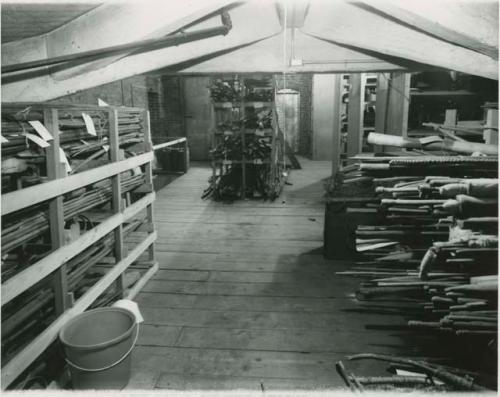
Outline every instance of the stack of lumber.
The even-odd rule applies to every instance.
[[[43,124],[44,118],[43,111],[31,106],[22,109],[17,106],[5,104],[2,108],[2,143],[1,147],[2,161],[2,176],[3,180],[2,193],[9,191],[8,177],[13,174],[21,178],[25,186],[39,183],[46,174],[45,167],[45,149],[26,137],[26,134],[39,135],[30,123],[37,121]],[[76,173],[106,163],[109,146],[109,110],[79,109],[75,107],[66,107],[59,111],[59,118],[60,144],[71,168],[70,173]],[[144,150],[141,146],[136,144],[144,142],[143,117],[140,112],[132,110],[120,110],[118,121],[119,143],[121,148],[128,149],[137,155]],[[95,135],[88,132],[82,113],[88,114],[94,124]]]
[[[401,153],[397,156],[357,156],[353,159],[356,163],[346,167],[337,182],[349,185],[363,184],[365,196],[349,203],[348,213],[372,212],[378,214],[379,224],[364,225],[360,220],[355,230],[357,261],[352,268],[337,274],[362,279],[355,296],[367,312],[403,315],[408,321],[404,331],[426,338],[432,332],[438,345],[431,348],[423,342],[421,348],[429,354],[442,354],[456,366],[465,369],[477,368],[481,376],[495,373],[498,317],[498,158],[494,156],[467,156],[452,154],[444,156],[432,156],[428,154],[412,155]]]

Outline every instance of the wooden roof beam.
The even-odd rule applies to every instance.
[[[383,14],[384,16],[398,21],[415,29],[439,39],[474,51],[488,56],[495,60],[498,60],[498,48],[490,45],[470,36],[449,28],[441,24],[421,16],[409,10],[400,7],[388,1],[379,1],[375,2],[366,0],[362,0],[352,3],[368,10]]]
[[[356,6],[351,3],[339,2],[313,4],[309,10],[309,14],[301,31],[308,35],[344,46],[365,50],[384,55],[405,59],[422,64],[498,80],[498,62],[490,57],[472,50],[443,41]]]
[[[229,0],[211,1],[211,8],[194,1],[188,1],[180,10],[171,6],[172,14],[152,17],[151,21],[156,23],[156,27],[148,26],[148,31],[154,31],[154,36],[138,29],[132,36],[127,33],[127,40],[120,39],[120,34],[128,25],[139,24],[138,15],[134,15],[134,11],[145,12],[142,8],[151,8],[140,2],[140,10],[135,10],[136,3],[120,3],[107,5],[107,14],[101,18],[91,18],[73,25],[74,30],[48,38],[37,38],[19,42],[7,43],[2,46],[2,55],[3,65],[18,63],[66,54],[108,46],[123,44],[133,42],[135,37],[150,38],[176,32],[188,25],[192,26],[185,32],[220,26],[220,18],[216,12],[221,9],[220,4],[230,5],[237,3],[229,12],[233,26],[229,34],[191,42],[175,47],[161,48],[150,51],[110,57],[93,62],[79,63],[63,70],[52,67],[48,70],[41,68],[21,76],[17,72],[2,77],[2,96],[4,101],[45,101],[93,87],[136,75],[146,73],[202,56],[247,45],[279,33],[281,29],[272,4],[263,4],[255,1],[242,4]],[[114,20],[120,17],[116,12],[112,13],[112,6],[118,7],[123,17],[121,24]],[[259,30],[248,20],[259,21]],[[146,25],[150,20],[148,15],[141,15],[141,22],[145,17]],[[205,19],[194,26],[192,22]],[[208,14],[215,15],[205,20]],[[93,42],[81,41],[86,39]]]

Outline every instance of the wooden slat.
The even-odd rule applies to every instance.
[[[343,386],[341,379],[333,376],[329,378],[322,379],[282,378],[267,376],[256,377],[250,376],[216,375],[202,375],[194,373],[183,374],[171,373],[161,373],[155,384],[155,389],[183,390],[222,391],[229,392],[237,389],[252,393],[273,392],[294,392],[301,391],[305,393],[311,393],[312,390],[324,392],[339,392],[339,388]]]
[[[272,297],[264,296],[206,295],[170,293],[151,293],[143,290],[137,297],[136,300],[140,307],[149,308],[172,308],[203,309],[210,310],[216,308],[220,310],[235,311],[242,311],[242,312],[259,310],[264,311],[294,312],[303,313],[315,312],[332,313],[337,313],[348,308],[352,308],[351,298],[347,297],[339,298]]]
[[[2,306],[4,305],[58,268],[64,263],[112,231],[115,227],[144,209],[147,204],[153,202],[155,197],[153,192],[133,204],[127,208],[121,213],[114,215],[81,236],[76,240],[71,243],[64,246],[48,255],[42,259],[16,275],[2,284]]]
[[[332,275],[324,271],[325,269],[314,267],[316,271],[312,272],[312,267],[306,270],[293,272],[279,272],[279,267],[275,272],[243,271],[208,271],[186,270],[159,270],[155,278],[157,280],[184,281],[205,281],[224,282],[257,283],[279,283],[277,284],[290,283],[292,284],[300,282],[306,284],[320,282],[331,281]],[[249,263],[247,266],[253,264]]]
[[[395,351],[404,346],[401,341],[385,333],[381,333],[370,337],[365,333],[361,333],[304,329],[230,329],[190,327],[184,326],[179,337],[175,343],[175,347],[196,348],[208,348],[292,352],[325,353],[325,352],[351,354],[361,349],[365,351],[380,352]],[[157,346],[167,346],[163,335],[170,330],[168,326],[158,326],[142,325],[138,345]]]
[[[142,276],[137,282],[130,290],[127,294],[126,299],[133,300],[136,296],[142,289],[144,286],[158,270],[158,263],[155,262]]]
[[[72,318],[86,309],[98,298],[101,293],[105,291],[126,268],[139,257],[148,246],[153,243],[156,238],[156,233],[152,233],[140,244],[128,254],[128,256],[118,263],[108,272],[91,288],[79,299],[76,301],[74,306],[59,317],[35,339],[10,361],[2,367],[1,376],[1,386],[3,390],[10,385],[57,337],[59,330]]]
[[[280,329],[287,330],[292,329],[327,330],[333,332],[350,332],[359,333],[364,331],[357,326],[359,320],[364,321],[368,324],[386,325],[393,324],[403,325],[407,323],[402,318],[363,313],[352,313],[347,316],[340,316],[334,312],[295,312],[263,311],[257,308],[253,310],[235,311],[219,308],[210,310],[201,309],[142,307],[141,312],[145,320],[145,325],[161,326],[180,326],[204,328],[244,329],[248,330],[259,329]],[[386,331],[372,331],[373,336]],[[267,310],[275,309],[271,307]]]
[[[153,153],[149,152],[124,160],[69,176],[63,179],[51,181],[2,195],[2,200],[1,204],[2,216],[24,208],[30,206],[40,203],[84,186],[91,184],[152,161],[153,157]]]
[[[336,289],[331,288],[331,283],[326,282],[313,285],[305,285],[301,283],[290,284],[264,283],[241,283],[219,282],[207,282],[203,283],[188,281],[176,281],[152,280],[144,287],[143,291],[147,292],[174,293],[184,293],[204,295],[229,295],[252,296],[301,297],[323,298],[342,297],[348,296],[352,291],[352,286],[336,286]]]
[[[345,359],[345,355],[328,353],[314,353],[306,354],[290,352],[235,350],[204,349],[194,349],[173,347],[147,346],[139,346],[135,348],[132,362],[133,372],[140,370],[150,372],[185,374],[218,376],[273,377],[304,380],[311,379],[322,383],[328,379],[335,380],[340,379],[332,372],[336,361]],[[368,360],[359,361],[361,371],[371,368],[371,374],[375,368],[380,375],[384,375],[385,367]]]

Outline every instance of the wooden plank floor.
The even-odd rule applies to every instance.
[[[193,165],[189,172],[158,192],[155,214],[158,237],[156,253],[160,269],[136,298],[145,319],[133,357],[133,374],[128,389],[163,389],[192,390],[229,389],[264,390],[334,388],[343,387],[335,371],[335,362],[352,353],[368,352],[401,353],[405,341],[387,331],[367,330],[365,325],[403,324],[402,319],[386,316],[348,312],[357,306],[351,295],[359,281],[335,276],[335,272],[347,268],[345,263],[325,260],[322,255],[322,242],[324,207],[322,200],[324,179],[330,175],[330,163],[301,160],[304,169],[292,171],[282,196],[274,202],[241,201],[228,205],[199,199],[211,172],[206,165]],[[366,374],[382,374],[383,365],[369,362],[349,366]]]

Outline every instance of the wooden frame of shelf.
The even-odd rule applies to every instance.
[[[55,298],[56,319],[3,366],[1,376],[2,389],[6,389],[20,374],[56,340],[59,330],[74,316],[84,311],[105,291],[115,283],[122,287],[122,277],[127,268],[146,253],[148,268],[127,294],[127,298],[132,298],[156,271],[158,267],[154,255],[154,243],[156,236],[153,220],[153,205],[155,194],[152,188],[152,164],[153,156],[148,112],[138,108],[75,106],[66,107],[52,104],[33,104],[44,109],[44,124],[53,136],[50,147],[46,154],[48,174],[50,181],[2,195],[1,216],[44,202],[49,201],[49,218],[52,252],[2,283],[1,300],[2,307],[52,273],[56,272],[54,287]],[[92,110],[107,111],[110,123],[109,138],[111,163],[69,176],[60,162],[58,117],[59,111],[66,108],[79,111]],[[65,244],[64,233],[63,195],[69,192],[111,177],[112,195],[112,214],[96,226],[82,234],[72,242]],[[109,271],[105,274],[75,302],[68,288],[68,284],[65,263],[113,231],[115,238],[114,246],[115,263],[110,265]],[[121,161],[118,133],[118,117],[120,112],[142,112],[142,130],[144,134],[144,153]],[[138,167],[144,166],[145,183],[142,187],[143,197],[125,207],[120,185],[121,173]],[[124,249],[122,224],[144,210],[146,211],[147,227],[147,236],[128,252]],[[3,104],[3,108],[25,108],[26,104]]]

